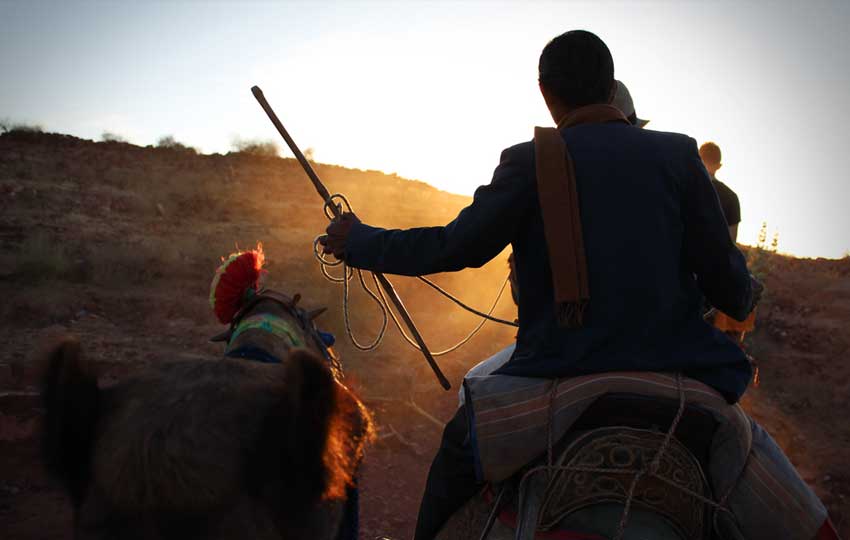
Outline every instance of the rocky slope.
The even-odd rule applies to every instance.
[[[55,336],[70,332],[79,335],[87,355],[97,363],[105,383],[163,358],[219,354],[221,349],[206,340],[219,330],[207,303],[208,285],[220,256],[262,240],[268,256],[269,284],[288,293],[301,292],[306,305],[331,307],[322,320],[324,328],[337,334],[348,375],[376,411],[382,436],[367,458],[363,482],[363,539],[382,534],[402,538],[410,537],[427,468],[439,440],[440,429],[428,416],[447,421],[455,405],[455,392],[442,392],[422,359],[391,330],[382,349],[369,355],[357,352],[343,335],[340,288],[323,280],[310,247],[326,223],[318,198],[295,160],[243,154],[199,155],[184,150],[133,146],[125,143],[97,143],[57,134],[7,133],[0,137],[0,322],[0,519],[4,538],[65,538],[70,514],[63,497],[40,470],[35,435],[41,411],[36,397],[39,351]],[[845,536],[850,536],[850,500],[848,395],[850,334],[850,261],[802,260],[751,250],[770,289],[759,314],[759,328],[747,344],[760,363],[762,384],[748,393],[744,404],[776,437],[806,478],[819,492]],[[363,221],[394,227],[445,224],[470,198],[443,193],[423,183],[383,174],[318,164],[317,171],[332,192],[345,193]],[[477,321],[413,280],[395,277],[397,287],[432,347],[440,349],[462,338]],[[506,276],[505,255],[480,269],[436,277],[438,281],[476,307],[486,309]],[[512,340],[513,330],[488,324],[466,349],[440,360],[455,386],[467,368]],[[379,322],[378,312],[357,292],[352,300],[355,328],[364,339],[373,336]],[[495,314],[513,319],[515,310],[506,296]],[[412,396],[425,414],[402,402]]]

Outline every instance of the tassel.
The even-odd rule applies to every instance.
[[[224,324],[229,324],[244,303],[256,294],[259,287],[259,281],[265,256],[259,243],[257,249],[248,251],[234,253],[224,260],[216,272],[211,285],[210,294],[210,304],[218,320]]]
[[[557,307],[556,317],[559,326],[563,328],[575,329],[583,326],[584,322],[584,317],[587,305],[587,300],[581,300],[576,302],[568,302],[560,303]]]

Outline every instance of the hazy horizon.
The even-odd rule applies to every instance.
[[[552,124],[536,88],[536,59],[547,40],[571,28],[587,28],[605,40],[614,55],[616,75],[630,87],[639,116],[652,120],[648,128],[687,133],[700,143],[713,139],[725,154],[718,176],[738,193],[743,207],[739,241],[754,245],[762,221],[779,234],[779,251],[801,256],[841,257],[850,251],[850,193],[842,146],[849,136],[842,120],[850,114],[850,3],[815,2],[801,6],[794,3],[522,3],[438,2],[397,4],[374,2],[284,3],[198,3],[0,2],[0,118],[42,125],[45,129],[95,139],[107,130],[143,146],[167,134],[206,153],[229,151],[233,138],[280,140],[249,92],[252,85],[259,84],[302,149],[313,147],[315,160],[354,168],[379,170],[426,182],[446,191],[467,195],[488,181],[503,148],[530,139],[534,125]]]

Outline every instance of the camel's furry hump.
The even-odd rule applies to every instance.
[[[66,343],[54,350],[45,380],[45,397],[49,421],[45,436],[47,457],[57,463],[52,468],[79,503],[86,492],[98,492],[119,512],[159,512],[195,514],[229,504],[247,494],[261,499],[293,519],[326,497],[345,492],[340,486],[352,478],[355,459],[336,455],[350,450],[347,442],[340,445],[336,440],[350,440],[357,430],[348,419],[352,397],[334,380],[326,364],[312,352],[296,349],[279,365],[228,359],[181,361],[156,365],[114,386],[100,390],[80,359],[78,346]],[[78,396],[88,396],[94,405],[73,417],[62,414]],[[75,447],[74,459],[60,458],[68,448],[68,433],[91,433],[83,442],[71,440]],[[70,478],[74,469],[87,470],[87,478]],[[76,496],[70,480],[76,480]]]

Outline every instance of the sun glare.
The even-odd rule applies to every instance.
[[[57,12],[35,4],[19,11],[21,20],[1,35],[15,37],[0,47],[0,57],[21,72],[0,88],[0,103],[11,103],[21,120],[44,124],[48,129],[94,138],[110,130],[137,144],[152,144],[165,133],[207,152],[227,152],[235,139],[278,139],[250,94],[250,86],[259,85],[303,150],[313,148],[316,161],[397,174],[468,196],[477,186],[488,183],[502,149],[531,138],[534,126],[552,124],[537,89],[536,62],[547,40],[572,27],[592,30],[605,40],[614,55],[617,77],[629,84],[639,115],[652,121],[648,128],[686,133],[701,143],[712,139],[721,146],[725,160],[718,177],[738,193],[743,209],[739,240],[752,245],[763,221],[780,234],[780,250],[798,255],[840,257],[850,249],[850,217],[841,146],[848,131],[836,119],[849,115],[850,38],[845,30],[850,14],[848,6],[788,4],[767,14],[753,4],[694,3],[669,4],[436,2],[384,4],[214,4],[198,9],[187,3],[161,8],[138,4],[129,13],[110,5],[80,5]],[[45,22],[49,39],[36,39],[15,29]],[[16,61],[26,55],[45,60],[39,64]]]

